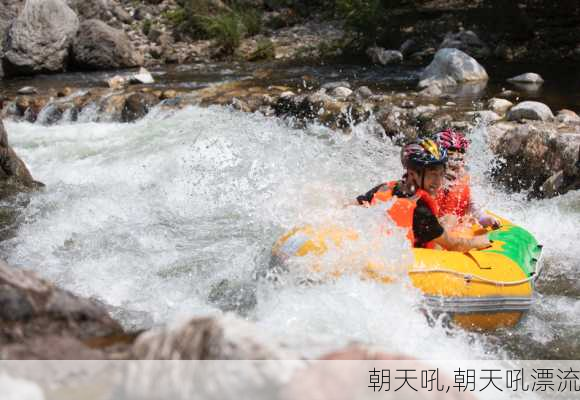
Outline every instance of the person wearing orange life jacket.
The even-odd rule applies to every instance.
[[[438,207],[434,197],[442,185],[444,177],[447,158],[447,152],[430,139],[421,139],[404,146],[401,153],[401,161],[405,170],[402,180],[380,184],[365,194],[357,197],[358,204],[370,206],[394,199],[393,203],[387,212],[390,218],[399,226],[408,229],[408,237],[414,247],[433,248],[437,245],[449,250],[464,251],[488,247],[490,243],[486,235],[482,235],[471,238],[457,237],[446,231],[437,218]]]
[[[447,151],[449,160],[445,177],[445,183],[441,189],[437,193],[436,200],[439,206],[438,217],[452,216],[460,221],[468,216],[472,216],[484,227],[492,226],[496,229],[501,224],[493,217],[488,215],[476,205],[471,195],[470,184],[470,178],[465,169],[464,156],[469,146],[469,142],[462,133],[449,129],[436,133],[435,140],[441,147]]]

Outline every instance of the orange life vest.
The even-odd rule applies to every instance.
[[[434,215],[437,215],[437,205],[433,198],[425,191],[420,189],[410,198],[398,197],[393,194],[394,189],[398,182],[394,181],[384,184],[373,196],[371,203],[372,206],[378,202],[385,202],[395,198],[394,203],[387,212],[390,217],[397,226],[408,229],[407,237],[415,248],[418,244],[415,239],[413,229],[413,219],[418,200],[421,199],[425,202]],[[432,242],[424,243],[424,247],[432,249],[436,245]]]
[[[436,197],[436,201],[438,205],[438,217],[445,215],[455,215],[459,217],[463,217],[468,213],[471,200],[470,184],[469,176],[465,175],[464,177],[456,182],[450,188],[442,188],[438,193]]]

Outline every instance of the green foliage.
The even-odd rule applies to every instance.
[[[238,14],[232,12],[232,13],[221,14],[214,16],[206,17],[202,20],[202,24],[205,31],[210,38],[215,38],[221,47],[225,55],[232,55],[239,46],[242,39],[245,33],[245,28]]]
[[[259,34],[262,30],[262,15],[258,10],[249,8],[251,9],[241,10],[236,11],[239,15],[243,25],[245,26],[246,31],[249,36],[253,36]]]
[[[340,17],[344,18],[347,27],[357,38],[361,46],[365,46],[374,42],[380,33],[380,27],[386,11],[384,6],[381,0],[335,0],[335,5],[336,11]]]
[[[257,61],[275,59],[275,48],[274,43],[269,39],[265,38],[258,41],[257,45],[257,49],[248,57],[248,61]]]
[[[142,30],[143,34],[148,35],[151,30],[152,26],[152,21],[149,19],[145,19],[143,22],[142,26]]]

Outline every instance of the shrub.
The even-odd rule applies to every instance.
[[[210,38],[215,38],[222,48],[224,55],[232,55],[239,46],[242,38],[245,32],[245,28],[238,14],[232,12],[204,18],[202,24],[204,29]]]
[[[257,49],[253,52],[252,52],[248,58],[248,61],[252,61],[269,60],[275,58],[275,48],[274,43],[269,39],[265,38],[258,41],[257,45]]]
[[[375,42],[380,33],[380,29],[386,10],[381,0],[336,0],[335,6],[338,15],[344,18],[347,28],[355,35],[361,46],[366,46]]]

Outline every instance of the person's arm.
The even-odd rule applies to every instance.
[[[345,204],[345,207],[355,205],[362,205],[366,207],[369,207],[372,200],[376,192],[377,192],[384,186],[383,182],[370,190],[366,193],[362,195],[357,196],[356,199]]]
[[[467,238],[456,236],[442,226],[437,218],[423,201],[419,199],[413,219],[413,229],[415,238],[417,243],[420,247],[426,243],[433,242],[447,250],[465,252],[474,249],[481,249],[491,246],[487,235],[482,235],[471,238]]]
[[[458,237],[446,231],[444,231],[442,235],[435,239],[433,241],[440,246],[446,249],[446,250],[464,252],[475,249],[483,249],[489,247],[491,243],[487,235],[487,234],[475,236],[471,238]]]

